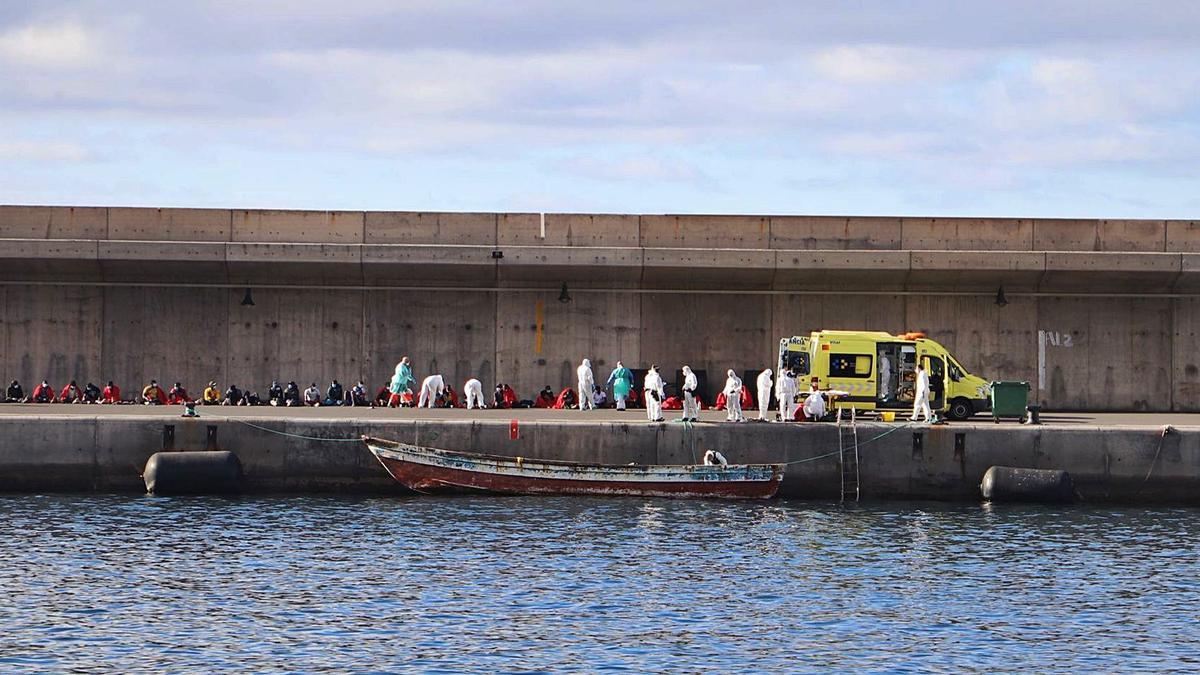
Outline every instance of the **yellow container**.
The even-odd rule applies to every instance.
[[[886,411],[881,413],[882,421],[887,422],[895,422],[895,411]]]

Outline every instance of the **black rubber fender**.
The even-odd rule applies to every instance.
[[[243,469],[240,460],[236,454],[230,451],[184,451],[180,452],[158,452],[151,456],[142,473],[147,492],[158,495],[193,494],[222,494],[239,492],[242,483]]]
[[[1074,501],[1075,491],[1073,481],[1069,473],[1063,470],[992,466],[985,472],[980,487],[984,500],[996,502],[1064,503]]]

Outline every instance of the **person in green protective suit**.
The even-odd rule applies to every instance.
[[[394,406],[399,400],[402,394],[410,389],[415,380],[411,368],[409,358],[405,355],[397,365],[392,379],[389,384],[389,389],[392,395],[390,403]]]
[[[612,386],[617,410],[626,410],[626,400],[632,388],[633,378],[631,371],[623,366],[622,362],[618,361],[615,368],[611,373],[606,384]]]

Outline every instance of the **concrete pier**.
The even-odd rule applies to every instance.
[[[382,469],[357,438],[365,434],[438,447],[495,454],[606,463],[692,463],[708,448],[718,448],[734,462],[790,462],[780,495],[794,498],[835,499],[839,497],[838,429],[832,424],[719,423],[721,413],[706,413],[701,424],[648,424],[638,411],[585,414],[574,411],[494,411],[468,416],[465,411],[346,410],[202,409],[200,419],[180,418],[178,408],[154,409],[130,406],[100,413],[82,406],[4,406],[0,418],[0,491],[142,491],[141,470],[149,456],[160,450],[234,450],[243,462],[249,492],[405,492]],[[979,500],[979,481],[991,465],[1067,470],[1072,476],[1082,499],[1089,502],[1155,502],[1200,503],[1200,428],[1195,415],[1175,416],[1173,430],[1163,436],[1163,416],[1122,417],[1119,423],[1098,424],[1093,420],[1065,417],[1040,427],[990,423],[989,419],[943,426],[859,423],[861,485],[864,499]],[[517,439],[510,437],[512,419],[518,422]]]

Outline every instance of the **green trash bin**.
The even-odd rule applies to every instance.
[[[990,385],[991,408],[994,421],[998,423],[1001,418],[1016,418],[1020,420],[1024,419],[1028,405],[1029,383],[1022,381],[993,381]]]

